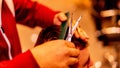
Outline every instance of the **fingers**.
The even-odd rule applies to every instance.
[[[72,42],[66,41],[65,40],[65,45],[66,45],[71,48],[75,48],[75,46]]]
[[[71,66],[77,63],[78,63],[79,60],[78,57],[80,53],[79,49],[75,48],[75,45],[74,44],[67,41],[64,43],[68,46],[66,47],[70,47],[68,49],[68,55],[69,59],[68,57],[68,63],[67,61],[68,66]]]
[[[65,45],[70,48],[68,48],[68,53],[70,57],[78,57],[80,53],[79,49],[76,48],[74,44],[74,43],[67,41],[65,41]]]
[[[70,57],[78,57],[80,53],[80,51],[78,49],[74,48],[68,48],[70,49],[69,52]]]
[[[63,13],[62,12],[57,14],[56,14],[53,21],[54,23],[54,25],[59,25],[57,26],[61,25],[62,22],[67,20],[67,16]]]
[[[79,59],[78,58],[70,57],[68,61],[68,65],[71,66],[79,62]]]
[[[66,15],[65,14],[61,12],[61,13],[58,14],[58,19],[61,21],[66,21],[67,19]]]
[[[75,45],[71,42],[64,40],[52,40],[54,41],[50,41],[40,45],[41,46],[36,46],[35,48],[31,49],[31,52],[36,61],[41,68],[70,68],[68,67],[78,62],[79,50],[75,48]],[[52,60],[52,64],[51,62]],[[47,63],[47,67],[46,65]]]
[[[68,41],[65,41],[65,45],[70,48],[67,49],[69,49],[68,52],[69,50],[68,54],[72,57],[78,57],[80,53],[78,49],[76,49],[74,44]]]
[[[89,37],[86,32],[78,27],[77,28],[77,29],[74,34],[77,38],[80,38],[85,41],[88,41]]]
[[[88,37],[87,33],[78,26],[77,27],[74,33],[74,34],[76,38],[79,38],[85,41],[88,41],[89,35]],[[72,28],[74,26],[76,22],[74,20],[72,23]]]

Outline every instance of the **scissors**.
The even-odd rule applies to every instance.
[[[73,16],[72,14],[69,26],[68,34],[66,38],[67,41],[71,41],[73,35],[75,30],[76,30],[77,27],[81,19],[81,16],[78,18],[74,26],[73,27],[72,29]]]

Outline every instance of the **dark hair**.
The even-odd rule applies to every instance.
[[[45,42],[58,39],[61,31],[60,28],[60,26],[53,25],[51,26],[50,26],[46,28],[42,29],[42,30],[39,35],[36,43],[35,46],[38,45],[39,45]],[[76,38],[73,34],[72,41],[75,45],[80,47],[80,49],[82,49],[86,47],[86,42],[80,39],[81,38]]]
[[[37,41],[35,45],[38,45],[43,43],[47,41],[54,40],[58,39],[60,32],[60,26],[53,25],[46,28],[43,28],[38,37]]]

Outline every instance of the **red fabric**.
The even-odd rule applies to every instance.
[[[43,4],[37,4],[39,3],[35,2],[34,3],[29,0],[14,0],[16,13],[16,21],[19,23],[33,27],[37,25],[43,27],[49,26],[49,25],[53,24],[53,19],[54,15],[58,12],[53,12],[52,10],[47,7],[42,5]],[[23,10],[20,10],[21,9]]]
[[[2,8],[2,26],[4,30],[4,31],[8,38],[10,42],[12,48],[11,52],[12,50],[12,56],[14,57],[12,61],[10,61],[8,57],[8,52],[7,54],[8,50],[7,45],[4,39],[1,34],[0,32],[0,68],[36,68],[37,66],[36,62],[30,52],[30,51],[27,52],[23,54],[21,52],[21,48],[19,39],[16,27],[16,23],[18,23],[26,25],[33,27],[37,26],[41,26],[43,27],[51,25],[53,22],[53,18],[56,13],[52,10],[47,8],[42,5],[35,2],[34,3],[29,0],[13,0],[14,2],[15,7],[15,11],[16,17],[14,18],[11,13],[6,4],[7,3],[3,3]]]
[[[36,62],[33,61],[35,61],[30,51],[28,49],[28,51],[22,54],[17,55],[13,60],[9,61],[4,61],[0,62],[0,68],[39,68],[39,67]],[[6,64],[6,62],[7,62],[7,63]]]
[[[4,30],[4,31],[8,38],[12,47],[12,56],[14,56],[20,53],[21,51],[20,43],[19,40],[17,31],[16,27],[16,23],[14,18],[11,13],[5,2],[4,2],[2,6],[2,26]],[[1,43],[0,47],[1,45],[7,47],[7,43],[6,45],[2,45]],[[3,48],[7,51],[9,49],[7,48]],[[6,57],[9,57],[5,55],[6,59],[9,59]],[[1,57],[0,59],[2,60]],[[4,43],[6,43],[5,41]],[[4,1],[5,0],[3,0],[3,1]],[[1,34],[1,36],[2,36],[2,35]],[[4,41],[4,38],[3,39]],[[4,52],[3,51],[3,53],[4,53]]]
[[[39,68],[39,67],[36,62],[33,61],[35,61],[30,51],[28,51],[24,53],[17,56],[12,60],[8,62],[7,67],[8,68]],[[21,58],[21,59],[20,60],[20,58]]]

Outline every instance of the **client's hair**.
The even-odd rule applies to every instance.
[[[39,35],[36,43],[35,46],[38,45],[39,45],[45,42],[58,39],[61,31],[60,26],[53,25],[46,28],[43,28]],[[79,38],[76,38],[73,34],[72,41],[75,45],[80,47],[82,49],[86,47],[86,42],[85,42]]]
[[[46,28],[43,28],[38,37],[37,41],[35,45],[38,45],[43,43],[47,41],[54,40],[58,39],[59,35],[61,31],[60,32],[60,27],[55,25],[53,25]]]

